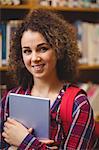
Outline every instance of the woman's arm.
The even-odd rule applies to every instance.
[[[2,137],[3,136],[5,141],[11,145],[13,145],[17,147],[18,147],[19,150],[22,149],[28,148],[31,149],[48,149],[48,147],[49,146],[45,145],[54,142],[51,140],[43,141],[43,142],[38,140],[34,135],[30,133],[32,131],[30,131],[26,128],[20,123],[13,119],[7,118],[7,120],[4,125],[4,132],[2,133]],[[53,147],[53,149],[56,149],[56,147]]]
[[[25,148],[26,147],[29,146],[30,148],[34,146],[35,148],[35,143],[38,143],[38,147],[41,147],[41,150],[43,146],[45,150],[46,149],[47,149],[46,147],[48,146],[45,144],[49,143],[47,144],[54,142],[51,140],[52,141],[48,140],[50,141],[40,141],[33,136],[35,135],[31,134],[29,130],[28,129],[24,129],[24,125],[23,128],[21,125],[14,125],[14,123],[16,124],[14,121],[13,123],[14,120],[11,122],[12,119],[6,122],[5,118],[5,114],[6,116],[7,114],[6,119],[9,115],[9,106],[7,100],[8,94],[7,92],[3,98],[2,97],[1,106],[1,115],[0,113],[1,121],[1,125],[0,123],[1,129],[0,133],[1,135],[1,141],[0,145],[2,149],[5,148],[9,148],[7,147],[13,148],[9,146],[14,145],[18,146],[16,145],[18,145],[19,150],[22,146],[23,144]],[[13,132],[11,132],[9,130],[9,134],[11,133],[12,139],[11,138],[9,142],[8,138],[5,136],[7,136],[4,132],[4,123],[7,123],[7,127],[8,126],[10,125],[13,129]],[[16,138],[17,135],[19,135],[21,140],[18,141],[13,139],[12,133],[13,135],[14,133]],[[16,141],[18,143],[13,143],[12,141]],[[6,115],[5,112],[5,105],[6,107]],[[23,129],[23,132],[20,131],[20,132],[18,131],[21,129],[22,131]],[[20,136],[18,133],[23,133]],[[8,132],[8,131],[6,128],[5,130]],[[35,138],[34,143],[33,140],[34,138]],[[20,129],[17,127],[20,126]],[[14,131],[14,129],[15,129],[17,130]],[[24,131],[25,131],[25,135],[24,132]],[[24,134],[24,136],[22,135]],[[9,122],[9,125],[8,124]]]
[[[5,141],[11,145],[19,146],[22,141],[24,138],[25,137],[29,134],[29,132],[27,128],[26,128],[20,123],[13,119],[7,118],[7,120],[4,124],[4,129],[3,127],[4,132],[2,133],[2,137],[3,136]]]
[[[6,116],[7,114],[5,114],[5,105],[7,105],[6,100],[7,102],[7,97],[8,93],[6,92],[4,96],[3,96],[1,100],[1,104],[0,108],[1,106],[0,116],[1,120],[0,125],[0,133],[1,137],[0,144],[0,149],[4,149],[3,148],[5,149],[9,147],[9,146],[8,142],[7,144],[5,140],[4,142],[4,139],[2,135],[4,124],[4,123],[6,120]],[[8,113],[8,107],[6,112],[7,113]]]

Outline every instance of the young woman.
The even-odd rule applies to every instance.
[[[1,118],[2,128],[2,147],[11,149],[26,150],[35,150],[58,149],[63,150],[67,149],[72,150],[86,150],[93,149],[96,140],[95,138],[93,113],[87,97],[85,94],[80,92],[75,98],[72,112],[72,116],[73,120],[71,124],[67,135],[63,129],[62,120],[60,116],[60,104],[63,96],[68,87],[72,86],[72,84],[75,80],[77,74],[77,70],[79,54],[75,33],[72,26],[59,16],[49,11],[43,10],[34,10],[29,13],[25,19],[21,24],[15,34],[12,41],[11,46],[10,57],[9,62],[10,70],[13,69],[13,78],[16,83],[16,87],[10,90],[7,95],[2,98],[2,114]],[[32,128],[28,129],[20,123],[13,119],[9,118],[9,111],[8,96],[10,92],[14,93],[25,94],[42,97],[48,97],[51,103],[50,114],[51,123],[50,126],[50,140],[46,141],[39,141],[35,135]]]

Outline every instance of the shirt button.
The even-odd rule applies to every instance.
[[[61,97],[59,94],[58,96],[59,100]]]
[[[64,89],[62,89],[61,92],[64,93]]]

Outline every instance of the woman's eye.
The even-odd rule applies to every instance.
[[[23,50],[23,54],[24,53],[28,55],[31,54],[32,51],[30,50]]]
[[[40,50],[41,52],[45,52],[50,48],[46,47],[41,47]]]

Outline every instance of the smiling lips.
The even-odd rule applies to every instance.
[[[32,66],[35,72],[36,71],[37,72],[42,71],[45,64],[41,64],[37,65],[34,65]]]

